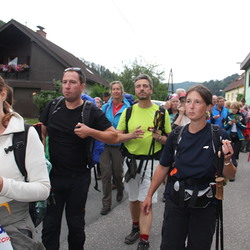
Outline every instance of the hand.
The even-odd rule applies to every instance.
[[[145,132],[141,129],[140,130],[141,126],[138,126],[132,133],[132,138],[135,139],[139,138],[143,138],[143,136]]]
[[[142,206],[141,208],[143,214],[144,212],[144,215],[148,215],[150,212],[152,208],[152,198],[148,196],[147,196],[143,203],[142,202]]]
[[[224,155],[224,159],[225,161],[229,161],[232,156],[233,156],[234,152],[233,148],[231,144],[231,141],[230,141],[226,139],[227,140],[222,140],[222,150]],[[220,153],[219,151],[219,155],[220,157]]]
[[[185,108],[186,107],[182,106],[178,108],[180,116],[181,114],[182,116],[185,112]]]
[[[90,136],[90,129],[92,128],[90,128],[84,124],[82,123],[77,123],[76,127],[75,125],[74,133],[78,136],[83,139],[89,136]]]
[[[220,116],[221,115],[217,115],[213,116],[214,119],[218,119]]]
[[[161,136],[161,130],[154,130],[154,128],[149,128],[148,130],[152,132],[152,137],[157,141],[158,141],[160,136]]]

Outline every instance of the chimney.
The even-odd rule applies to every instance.
[[[40,26],[37,26],[38,29],[40,29],[36,31],[38,34],[45,38],[46,38],[46,34],[48,34],[44,31],[44,27]]]

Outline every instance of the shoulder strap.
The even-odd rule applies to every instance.
[[[128,122],[131,116],[132,112],[132,110],[133,106],[131,106],[126,109],[126,113],[125,124],[126,124],[125,133],[128,133]]]
[[[55,113],[61,108],[61,104],[64,99],[64,96],[58,96],[60,97],[56,97],[52,102],[51,107],[50,105],[49,115],[53,115]]]
[[[211,125],[212,137],[213,141],[213,145],[214,153],[218,153],[218,152],[220,149],[221,143],[220,139],[220,135],[219,131],[220,129],[218,125],[212,124]]]
[[[27,172],[25,166],[25,156],[26,152],[27,136],[30,125],[26,124],[24,124],[25,130],[22,132],[14,133],[13,136],[13,148],[15,160],[18,167],[20,171],[25,178],[26,183],[27,181]]]
[[[174,130],[173,132],[172,143],[174,149],[175,155],[178,149],[179,143],[181,139],[181,135],[183,130],[185,126],[177,126]]]
[[[91,106],[93,105],[90,101],[86,100],[85,99],[81,113],[82,123],[88,126],[89,126],[90,118],[90,114]]]

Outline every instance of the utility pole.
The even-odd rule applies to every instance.
[[[168,91],[168,94],[170,91],[172,95],[174,93],[173,82],[173,73],[171,68],[169,75],[168,83],[167,87]]]

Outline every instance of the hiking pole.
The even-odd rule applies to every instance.
[[[94,171],[95,183],[94,189],[97,191],[102,192],[98,189],[98,185],[97,174],[95,164],[93,167]]]

